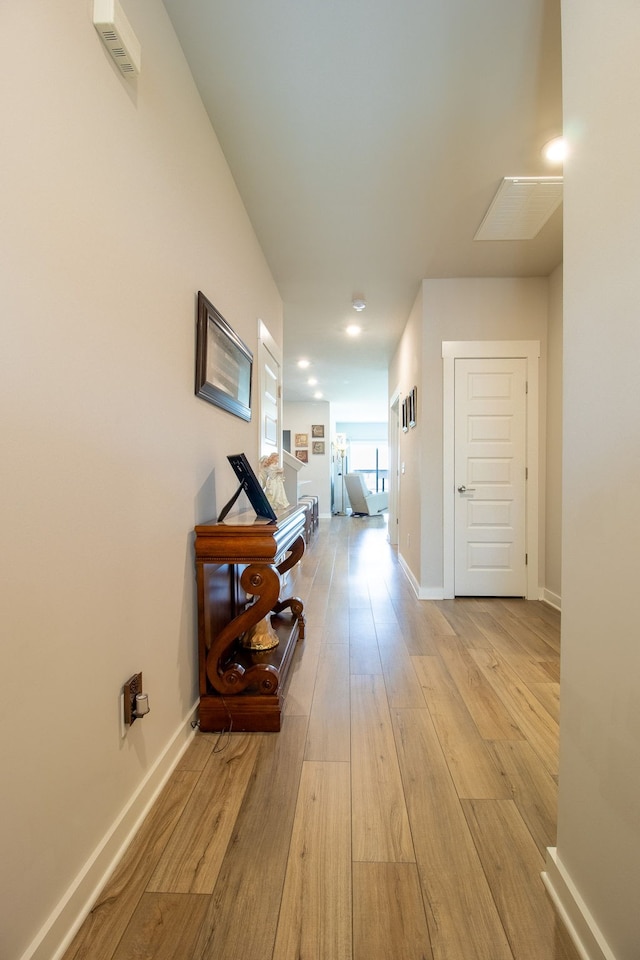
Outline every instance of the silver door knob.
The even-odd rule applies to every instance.
[[[474,492],[476,488],[468,488],[464,485],[461,485],[457,487],[458,491],[458,492],[462,493],[469,492]]]

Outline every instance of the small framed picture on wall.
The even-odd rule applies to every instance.
[[[417,386],[414,386],[409,396],[409,427],[415,427],[417,420]]]

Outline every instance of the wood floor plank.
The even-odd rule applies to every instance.
[[[377,638],[376,630],[370,610],[366,612],[369,614],[365,617],[361,615],[362,611],[354,611],[350,611],[349,628],[349,640],[355,639],[375,642]]]
[[[350,616],[349,644],[350,648],[350,672],[356,674],[382,673],[382,668],[379,655],[376,628],[372,614],[367,618],[356,616]]]
[[[339,605],[336,601],[327,612],[322,624],[319,628],[321,641],[332,643],[345,643],[349,642],[350,636],[350,626],[348,609],[334,609],[334,606]]]
[[[457,687],[482,737],[487,740],[524,739],[523,735],[491,685],[486,679],[464,645],[457,638],[441,637],[437,639],[438,651]]]
[[[366,582],[361,582],[360,576],[351,578],[349,586],[349,593],[348,606],[351,623],[361,617],[365,625],[370,622],[373,625],[371,606],[368,586]]]
[[[203,733],[198,730],[192,740],[189,746],[181,758],[176,768],[176,771],[195,771],[199,773],[203,771],[215,746],[218,741],[218,734],[210,733]]]
[[[470,606],[468,602],[457,600],[436,601],[437,606],[453,630],[458,639],[467,647],[489,646],[490,642],[470,617],[469,612],[474,610],[476,606]]]
[[[480,735],[451,677],[440,658],[415,657],[413,663],[423,694],[459,797],[510,797],[509,789],[494,763],[487,745]]]
[[[521,599],[519,598],[500,598],[490,601],[494,606],[499,605],[503,610],[508,615],[518,619],[524,619],[540,617],[545,610],[552,614],[553,610],[539,601]]]
[[[414,864],[374,863],[353,863],[353,960],[433,960],[417,869]]]
[[[304,648],[299,644],[294,657],[285,692],[285,700],[283,713],[284,717],[295,716],[308,717],[311,710],[318,663],[321,649],[321,644],[317,638],[307,637],[304,642]]]
[[[198,780],[199,774],[191,771],[175,771],[157,800],[110,879],[99,896],[96,903],[65,954],[63,960],[110,960],[143,894],[148,881]]]
[[[353,676],[351,681],[352,753],[351,759],[352,799],[353,860],[369,861],[412,862],[415,860],[384,682],[380,676]]]
[[[577,952],[561,924],[543,885],[540,875],[544,862],[519,814],[513,801],[497,800],[465,800],[462,804],[514,954],[517,960],[579,960]]]
[[[421,606],[421,611],[426,621],[430,626],[434,634],[440,636],[455,635],[455,631],[436,603],[432,601],[422,601]]]
[[[531,601],[515,598],[496,598],[489,600],[500,618],[511,617],[525,621],[531,621],[537,619],[542,619],[551,627],[559,631],[561,622],[561,612],[544,601]]]
[[[550,716],[511,667],[498,655],[482,649],[470,651],[472,655],[518,724],[526,738],[551,774],[558,774],[558,751],[559,731],[558,724]]]
[[[231,734],[224,742],[224,749],[217,753],[212,753],[184,810],[147,886],[147,890],[154,892],[210,894],[214,889],[218,875],[255,763],[262,735],[248,734]]]
[[[201,934],[193,954],[193,960],[271,960],[286,870],[304,750],[307,724],[305,717],[287,717],[279,734],[269,734],[262,738],[252,778],[223,862]]]
[[[376,581],[370,579],[369,584],[370,603],[373,617],[376,628],[379,626],[393,626],[398,627],[398,623],[388,591],[384,580]]]
[[[520,814],[527,826],[542,856],[546,856],[546,848],[556,844],[557,792],[557,784],[554,778],[546,769],[529,744],[522,741],[496,741],[489,745],[497,765],[509,785]]]
[[[524,682],[545,682],[549,676],[540,662],[531,657],[505,628],[502,622],[498,622],[491,614],[482,612],[472,614],[473,620],[490,642],[488,649],[493,649],[506,661]]]
[[[377,639],[374,637],[365,639],[361,637],[352,635],[349,642],[350,656],[350,664],[349,669],[351,674],[382,674],[383,671]]]
[[[389,707],[406,708],[422,708],[424,704],[423,693],[410,656],[405,645],[401,640],[384,638],[378,642]]]
[[[543,662],[550,660],[558,653],[557,648],[548,642],[529,626],[534,621],[527,619],[520,619],[511,617],[502,621],[503,627],[508,634],[516,639],[518,643],[533,660]]]
[[[400,625],[404,643],[410,655],[414,656],[430,656],[437,655],[437,650],[434,640],[436,632],[430,622],[414,611],[409,615],[398,615],[398,621]]]
[[[350,647],[346,644],[325,644],[322,649],[318,664],[315,687],[308,727],[305,760],[330,761],[350,761],[350,698],[349,665]]]
[[[560,705],[559,696],[560,692],[559,683],[549,682],[547,683],[531,683],[527,685],[531,691],[554,720],[559,723],[560,718]]]
[[[560,683],[560,660],[559,659],[552,661],[547,661],[540,664],[540,665],[545,671],[553,682]]]
[[[527,626],[550,646],[557,656],[560,651],[560,629],[559,624],[552,624],[546,619],[542,617],[537,617],[533,618],[529,618],[525,621]]]
[[[511,952],[458,798],[429,713],[425,710],[392,711],[395,735],[409,813],[434,960],[451,960],[459,958],[478,960],[514,960]]]
[[[191,960],[195,942],[206,912],[209,898],[203,895],[197,895],[145,893],[142,898],[124,935],[114,955],[112,960]]]
[[[274,960],[352,960],[352,903],[349,810],[350,804],[349,765],[345,763],[304,762],[288,863],[273,956]]]

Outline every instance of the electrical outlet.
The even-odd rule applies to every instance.
[[[132,725],[137,718],[136,711],[136,696],[142,692],[142,672],[133,675],[124,685],[123,692],[123,714],[125,724]]]

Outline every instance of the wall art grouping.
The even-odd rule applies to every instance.
[[[311,426],[311,451],[312,455],[325,455],[325,428],[323,424],[315,424]],[[295,455],[302,463],[308,463],[309,451],[309,433],[295,433]]]
[[[417,386],[415,386],[405,398],[402,403],[402,430],[406,432],[411,428],[416,426],[417,418]]]

